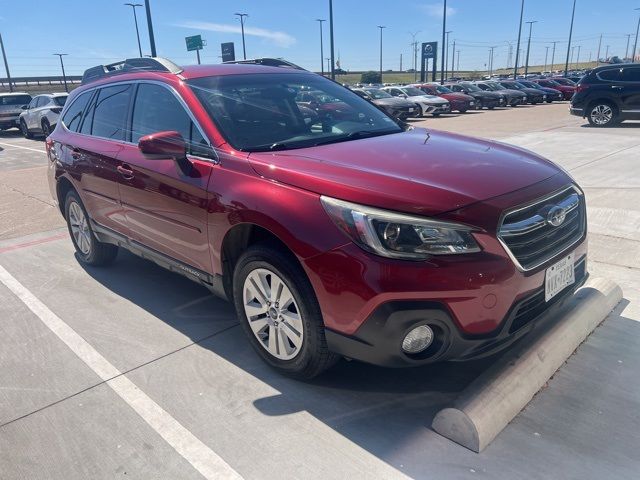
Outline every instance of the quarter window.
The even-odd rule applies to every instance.
[[[66,128],[71,131],[77,132],[78,130],[84,109],[92,95],[93,92],[86,92],[77,97],[69,107],[62,118],[62,121]]]
[[[208,144],[199,131],[177,98],[166,88],[159,85],[142,83],[138,88],[134,105],[132,120],[131,142],[137,143],[142,136],[162,131],[176,131],[180,133],[187,144],[187,152],[199,155],[210,156],[211,152],[208,149]]]
[[[611,69],[609,70],[605,70],[598,73],[598,77],[602,80],[609,81],[618,81],[622,80],[622,69]]]
[[[634,67],[625,67],[623,71],[623,80],[627,82],[640,82],[640,68]]]
[[[131,84],[126,84],[101,88],[99,92],[93,108],[93,121],[90,134],[108,139],[125,140],[124,132],[128,108],[132,90],[133,88]],[[84,131],[83,125],[83,133],[89,133]]]

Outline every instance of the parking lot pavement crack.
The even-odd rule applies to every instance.
[[[639,143],[612,152],[579,165],[568,169],[570,171],[574,171],[586,166],[596,163],[602,160],[618,154],[625,151],[640,147],[640,143]]]
[[[38,197],[16,188],[4,182],[0,182],[0,185],[6,188],[12,192],[16,193],[31,199],[42,203],[49,206],[56,207],[55,203],[52,201],[46,201]]]
[[[627,265],[619,264],[620,263],[605,262],[597,260],[588,260],[591,262],[603,265],[609,265],[631,270],[635,270],[640,271],[640,267]]]
[[[66,401],[102,385],[106,384],[120,377],[126,376],[131,373],[137,370],[182,351],[199,344],[239,326],[239,324],[235,324],[221,330],[184,345],[181,347],[171,351],[145,362],[104,380],[91,385],[87,387],[34,410],[0,424],[0,429],[14,423]]]

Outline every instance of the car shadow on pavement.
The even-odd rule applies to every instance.
[[[581,128],[598,129],[606,131],[611,130],[615,131],[617,129],[627,129],[640,128],[640,121],[624,121],[624,122],[608,127],[603,128],[601,127],[595,127],[587,123],[580,125]]]
[[[277,390],[278,394],[262,398],[244,398],[240,400],[251,402],[261,414],[272,417],[305,411],[367,450],[386,459],[397,446],[418,435],[431,434],[430,425],[437,411],[449,403],[472,381],[494,361],[496,357],[465,363],[450,362],[405,369],[382,368],[355,361],[342,360],[331,369],[310,381],[299,381],[283,376],[266,365],[253,350],[238,323],[231,303],[214,297],[207,289],[127,252],[120,252],[117,262],[109,268],[82,267],[88,274],[112,292],[130,301],[190,338],[201,347],[207,349]],[[215,365],[205,369],[211,376],[210,382],[215,382]],[[202,323],[208,323],[209,333],[203,332]],[[179,299],[180,303],[171,304],[170,298]],[[215,324],[215,333],[211,334],[211,321]]]

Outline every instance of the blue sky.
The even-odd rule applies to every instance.
[[[220,42],[232,41],[236,43],[236,55],[241,54],[241,37],[235,12],[248,12],[246,37],[248,57],[268,56],[283,57],[309,69],[319,69],[320,58],[318,18],[328,18],[328,0],[152,0],[151,4],[158,54],[181,64],[195,63],[195,52],[186,52],[184,36],[200,34],[209,42],[202,52],[203,63],[219,63]],[[113,0],[0,0],[0,32],[3,36],[13,76],[59,74],[59,63],[53,52],[68,52],[65,62],[69,74],[80,74],[87,67],[138,55],[131,8]],[[376,25],[384,25],[384,68],[398,69],[401,52],[405,70],[410,65],[412,33],[418,31],[418,41],[437,41],[441,35],[442,0],[334,0],[336,57],[339,51],[342,67],[349,70],[378,69],[379,30]],[[496,45],[494,67],[506,66],[509,41],[515,46],[520,0],[449,0],[448,30],[452,30],[450,41],[456,40],[462,69],[484,69],[488,58],[488,47]],[[624,56],[628,33],[632,49],[640,3],[633,0],[578,0],[573,44],[581,45],[580,59],[585,60],[596,55],[599,35],[604,34],[601,57],[608,44],[610,54]],[[556,61],[566,54],[572,0],[525,0],[525,20],[535,20],[530,64],[544,63],[545,47],[557,40]],[[144,54],[150,52],[143,7],[138,12]],[[328,26],[325,22],[325,57],[328,57]],[[0,76],[5,76],[4,68],[0,64]],[[523,42],[528,35],[523,29]]]

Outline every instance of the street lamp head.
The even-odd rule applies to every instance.
[[[144,6],[142,4],[134,3],[124,3],[125,6],[130,6],[134,8],[136,7],[140,7]]]
[[[249,15],[245,13],[235,13],[233,14],[240,17],[240,18],[244,17],[248,17]]]
[[[316,21],[321,22],[321,23],[326,21],[326,19],[316,19]]]
[[[383,29],[387,27],[386,26],[382,26],[378,25],[377,28]]]

